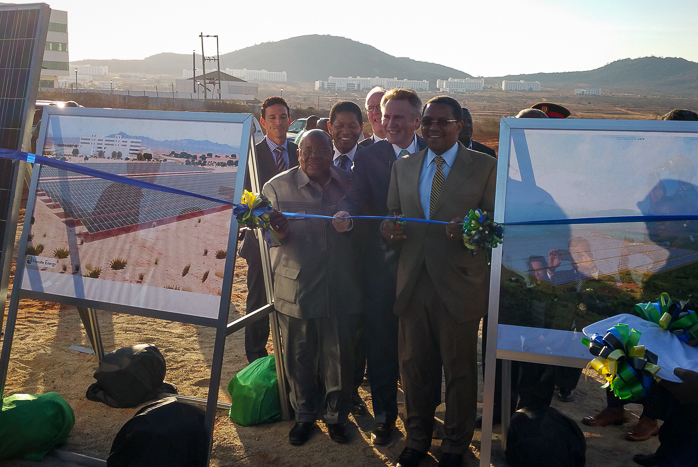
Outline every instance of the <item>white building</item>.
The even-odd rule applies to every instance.
[[[380,86],[386,89],[399,88],[405,88],[417,91],[429,91],[429,84],[428,80],[415,80],[392,78],[383,78],[377,77],[373,78],[357,77],[337,77],[329,76],[327,81],[320,80],[315,82],[315,90],[332,91],[360,91],[366,89],[370,89],[376,86]]]
[[[579,88],[574,90],[575,95],[591,95],[600,96],[601,94],[601,90],[600,88],[580,89]]]
[[[505,91],[532,91],[539,92],[541,88],[540,86],[540,82],[536,81],[532,82],[520,80],[521,81],[514,81],[502,80],[502,89]]]
[[[108,137],[99,137],[95,134],[88,137],[81,137],[78,149],[81,156],[87,156],[98,155],[99,151],[103,151],[103,156],[110,159],[112,152],[121,152],[123,158],[127,157],[132,158],[136,156],[141,150],[141,139],[133,139],[123,138],[119,135]]]
[[[71,72],[69,65],[68,38],[68,26],[67,11],[57,10],[52,9],[50,17],[48,30],[43,59],[39,86],[42,88],[53,88],[58,86],[58,80],[69,76]]]
[[[277,71],[279,72],[263,70],[249,70],[245,68],[241,69],[234,69],[226,68],[225,73],[249,82],[287,82],[287,75],[286,71]]]
[[[454,79],[449,77],[448,80],[437,79],[437,87],[440,92],[457,93],[462,93],[472,91],[482,91],[484,88],[484,78],[476,79],[472,78],[460,79]]]
[[[108,66],[93,66],[88,64],[86,65],[77,65],[73,66],[73,71],[77,70],[79,75],[83,74],[93,76],[104,76],[108,75]]]
[[[220,91],[220,98],[224,100],[251,101],[256,99],[258,90],[258,83],[251,83],[222,72],[220,73],[221,83],[220,90],[218,84],[218,71],[210,71],[205,76],[199,75],[194,78],[184,79],[177,79],[175,85],[175,89],[177,93],[189,94],[191,98],[198,99],[204,99],[204,83],[206,83],[206,98],[214,100],[219,98]]]

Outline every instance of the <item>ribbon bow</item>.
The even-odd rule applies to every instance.
[[[487,249],[489,260],[489,251],[502,243],[503,231],[501,224],[493,221],[488,212],[478,209],[474,211],[471,209],[463,225],[462,232],[464,246],[469,249],[475,254],[476,250],[483,248]]]
[[[603,387],[610,387],[614,394],[621,399],[638,400],[645,396],[651,384],[653,379],[660,380],[656,375],[660,368],[657,364],[657,356],[642,345],[638,345],[639,340],[642,333],[634,329],[629,331],[627,324],[619,324],[614,326],[603,336],[596,334],[592,335],[590,339],[583,338],[582,343],[588,346],[590,353],[596,357],[590,362],[590,366],[606,379],[607,383]]]
[[[651,302],[636,304],[634,308],[637,313],[642,317],[657,324],[663,329],[667,330],[678,337],[681,341],[686,343],[691,340],[698,338],[698,314],[692,310],[687,310],[687,303],[682,301],[678,303],[672,301],[667,293],[662,293],[655,303]]]

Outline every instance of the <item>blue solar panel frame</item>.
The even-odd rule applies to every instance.
[[[36,147],[43,149],[51,118],[58,117],[119,118],[140,121],[145,125],[154,120],[178,122],[242,124],[242,143],[240,147],[233,199],[241,200],[247,162],[247,158],[243,156],[254,150],[252,135],[254,131],[251,114],[238,114],[136,110],[85,108],[62,108],[46,107],[44,112],[39,136]],[[219,312],[217,317],[210,318],[138,307],[53,294],[26,288],[27,281],[22,282],[21,298],[29,298],[45,300],[77,306],[165,319],[193,324],[216,327],[220,316],[229,314],[230,290],[226,292],[225,287],[231,288],[235,257],[235,253],[226,256]],[[231,211],[230,232],[227,251],[236,253],[237,231],[237,222]],[[36,198],[36,192],[31,192],[31,196]],[[36,173],[31,180],[41,175]],[[30,225],[27,234],[32,229]]]
[[[560,201],[551,196],[549,200],[532,189],[517,192],[521,197],[514,196],[516,183],[524,185],[528,177],[529,188],[540,189],[536,177],[544,171],[560,170],[560,174],[576,175],[568,161],[586,161],[600,172],[608,168],[598,163],[616,159],[616,154],[610,153],[604,145],[611,138],[633,140],[640,144],[645,139],[677,141],[676,146],[692,147],[698,145],[698,122],[660,121],[548,119],[525,119],[507,118],[501,120],[495,211],[494,220],[505,225],[504,244],[493,250],[492,257],[489,306],[486,349],[483,412],[483,427],[480,466],[489,466],[491,442],[496,359],[502,359],[502,445],[506,447],[506,435],[510,411],[511,361],[517,361],[582,368],[590,361],[590,355],[581,343],[582,332],[565,331],[532,325],[502,324],[502,293],[519,279],[521,288],[534,287],[527,276],[533,274],[532,268],[516,272],[522,277],[511,277],[504,283],[504,263],[511,268],[511,261],[503,258],[505,249],[514,239],[507,237],[507,229],[514,235],[522,226],[506,226],[506,222],[545,221],[572,221],[559,227],[568,229],[567,238],[572,238],[574,219],[608,219],[608,223],[600,222],[594,226],[607,226],[611,230],[632,223],[612,222],[620,217],[652,215],[644,212],[633,212],[624,196],[613,186],[595,188],[608,199],[608,205],[591,204],[557,212],[548,208]],[[557,167],[544,166],[534,148],[529,151],[529,144],[537,136],[538,148],[542,147],[541,140],[558,153],[560,163]],[[585,143],[581,146],[556,144],[556,136],[574,134]],[[636,178],[631,161],[620,174],[622,185],[632,172]],[[698,164],[698,150],[687,156],[693,158],[692,165]],[[532,230],[549,228],[550,224],[542,226],[523,226]],[[565,180],[571,193],[575,179]],[[589,174],[583,171],[581,179],[583,184],[588,180]],[[692,262],[696,260],[692,252],[683,259]],[[646,226],[649,233],[651,223],[635,222]],[[643,199],[634,206],[641,211]],[[695,208],[683,215],[696,215]],[[641,167],[647,172],[636,172],[650,174],[650,167]],[[552,344],[557,338],[565,343]],[[565,183],[561,183],[558,190],[563,191]],[[598,193],[594,192],[593,198],[599,199]],[[512,178],[511,173],[517,174],[518,178]],[[552,279],[542,278],[539,283]],[[549,165],[552,159],[544,159]],[[550,343],[539,345],[537,341]]]

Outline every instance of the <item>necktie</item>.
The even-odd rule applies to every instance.
[[[345,154],[341,154],[338,159],[339,161],[339,167],[344,170],[350,171],[351,169],[352,162],[350,158]]]
[[[402,149],[399,153],[398,158],[401,158],[409,154],[409,151],[406,149]]]
[[[276,160],[276,166],[279,173],[285,171],[286,169],[286,164],[283,157],[283,148],[284,147],[278,146],[274,149]]]
[[[433,178],[431,190],[430,203],[430,207],[429,218],[431,219],[433,215],[440,193],[444,183],[444,175],[442,169],[442,165],[444,161],[443,157],[437,156],[435,160],[437,166],[436,171]]]

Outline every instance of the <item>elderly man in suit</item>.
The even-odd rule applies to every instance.
[[[487,146],[472,139],[473,129],[473,121],[472,116],[467,108],[462,107],[464,125],[459,135],[459,141],[469,149],[487,154],[496,158],[496,152]]]
[[[297,147],[294,143],[287,141],[286,136],[290,123],[290,110],[285,100],[280,97],[268,97],[262,104],[260,122],[267,134],[263,140],[255,146],[256,152],[257,168],[260,187],[274,176],[290,168],[298,166]],[[248,266],[247,277],[248,293],[246,303],[246,313],[250,313],[266,305],[267,301],[259,245],[253,231],[246,229],[239,253],[246,261]],[[270,331],[268,316],[259,320],[249,324],[245,328],[245,349],[247,358],[250,363],[267,355],[266,346]],[[245,189],[251,190],[250,178],[248,169],[245,182]]]
[[[389,244],[401,244],[397,281],[397,292],[394,310],[399,317],[398,348],[402,386],[405,394],[407,439],[405,448],[398,458],[398,466],[415,467],[426,454],[431,444],[434,410],[433,379],[441,376],[434,369],[442,362],[445,376],[446,394],[445,436],[441,444],[443,453],[439,466],[460,466],[473,436],[477,402],[477,348],[479,321],[486,314],[489,288],[489,270],[485,251],[477,251],[474,255],[462,245],[461,222],[471,208],[494,212],[496,161],[488,155],[467,149],[457,140],[463,123],[461,105],[451,97],[437,96],[427,103],[422,114],[421,129],[428,149],[402,158],[393,164],[387,206],[392,214],[406,217],[451,222],[446,225],[408,222],[402,229],[394,220],[383,221],[381,234]]]
[[[365,106],[369,122],[371,125],[373,133],[370,137],[366,138],[358,143],[360,148],[366,147],[379,141],[386,139],[386,132],[382,123],[382,115],[381,100],[385,93],[384,89],[378,86],[376,86],[370,90],[366,97]]]
[[[290,388],[290,400],[295,413],[296,423],[288,435],[290,443],[296,445],[305,444],[320,413],[327,424],[330,438],[339,443],[348,441],[345,423],[350,409],[356,331],[362,309],[362,301],[358,267],[360,259],[358,242],[363,241],[358,235],[338,233],[331,224],[321,219],[295,219],[290,223],[279,211],[331,216],[350,185],[350,173],[332,166],[332,144],[328,135],[319,130],[311,130],[303,136],[298,154],[300,165],[273,178],[264,186],[263,193],[277,210],[271,215],[270,224],[282,243],[271,250],[274,271],[274,296],[284,343],[284,362]]]
[[[364,288],[366,296],[365,332],[368,368],[375,422],[372,434],[373,444],[386,445],[390,440],[398,413],[397,408],[397,384],[399,369],[397,352],[398,332],[398,318],[393,312],[395,297],[398,251],[394,249],[386,249],[379,232],[380,221],[364,221],[368,230],[364,244],[363,265]],[[343,217],[362,214],[374,216],[383,216],[388,212],[387,200],[391,169],[394,162],[404,156],[422,150],[426,147],[423,139],[415,133],[420,124],[422,103],[416,92],[406,89],[393,89],[384,94],[381,102],[383,127],[386,131],[387,138],[357,151],[355,159],[351,190],[338,206],[337,220],[333,221],[337,230],[343,232],[351,226],[351,222]]]

